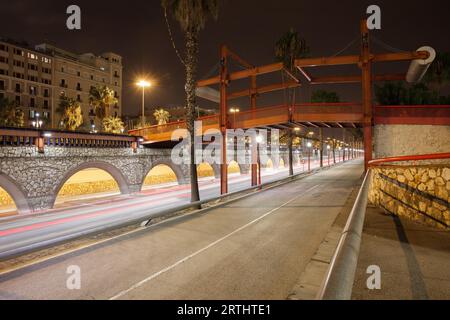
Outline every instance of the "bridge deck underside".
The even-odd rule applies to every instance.
[[[297,127],[356,128],[361,128],[364,118],[361,105],[349,103],[337,103],[333,104],[310,104],[296,105],[292,107],[285,105],[272,107],[260,108],[228,115],[227,129],[271,128],[286,129]],[[374,125],[383,124],[391,125],[395,124],[408,125],[450,125],[450,105],[432,105],[428,106],[375,106],[373,110]],[[131,131],[131,135],[142,136],[147,143],[154,143],[177,140],[181,137],[181,133],[177,134],[177,129],[185,129],[187,124],[183,121]],[[198,118],[202,123],[202,134],[211,129],[219,129],[219,115],[214,115]]]
[[[361,105],[353,104],[344,104],[335,104],[295,105],[290,113],[290,107],[286,105],[256,109],[228,115],[227,129],[269,128],[286,129],[296,127],[356,128],[362,126],[363,116]],[[135,130],[129,133],[134,135],[143,136],[146,143],[153,143],[173,140],[178,140],[182,135],[182,131],[177,131],[177,129],[186,129],[186,125],[185,121],[181,121]],[[219,115],[200,117],[198,120],[202,122],[202,134],[211,129],[219,129]]]

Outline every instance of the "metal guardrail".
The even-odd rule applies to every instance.
[[[79,132],[64,131],[58,130],[11,128],[6,128],[0,127],[0,146],[36,146],[41,149],[45,146],[78,147],[88,147],[97,148],[101,147],[114,148],[128,148],[130,147],[137,148],[139,143],[142,139],[140,137],[125,135],[103,134],[95,134]]]
[[[345,227],[340,238],[337,248],[331,262],[325,278],[316,299],[325,300],[350,300],[352,292],[359,253],[367,203],[371,177],[369,169],[365,177]]]
[[[392,162],[416,161],[427,160],[433,160],[450,159],[450,153],[436,153],[436,154],[414,155],[403,156],[393,157],[384,158],[380,159],[376,159],[369,161],[369,166],[374,166],[381,165]]]

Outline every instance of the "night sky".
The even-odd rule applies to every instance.
[[[374,37],[400,50],[414,50],[423,45],[433,46],[437,51],[450,51],[450,0],[409,1],[355,1],[347,0],[333,1],[279,0],[275,1],[255,0],[223,0],[218,21],[210,21],[201,35],[199,78],[206,77],[217,63],[220,44],[224,43],[255,66],[274,62],[273,47],[278,38],[286,31],[293,27],[306,39],[313,57],[334,55],[359,36],[359,20],[365,16],[367,5],[376,4],[382,8],[382,30],[373,32]],[[134,85],[136,79],[145,73],[158,84],[147,95],[147,105],[151,108],[158,106],[175,106],[184,104],[184,70],[171,45],[159,0],[93,1],[2,0],[0,15],[0,36],[26,41],[33,45],[46,41],[66,49],[81,53],[112,51],[124,56],[124,114],[137,115],[140,107],[139,93]],[[65,25],[67,17],[65,10],[70,3],[80,5],[82,12],[82,31],[69,31]],[[358,101],[360,97],[359,85],[336,85],[324,88],[338,91],[343,101]],[[357,67],[341,68],[312,70],[312,74],[357,74]],[[283,92],[267,95],[259,100],[260,105],[278,104],[284,102]],[[376,72],[406,72],[407,64],[401,64],[377,66]],[[171,24],[179,49],[183,51],[184,43],[178,24],[171,19]],[[260,84],[280,82],[282,76],[278,73],[268,77],[257,78]],[[300,101],[308,100],[312,90],[319,88],[303,87],[301,91]],[[342,54],[358,53],[357,42]],[[232,89],[240,89],[249,82],[244,81],[232,85]],[[210,103],[199,99],[199,104],[204,107],[215,107]],[[244,108],[247,103],[246,98],[235,103]],[[387,51],[378,46],[374,46],[375,51]]]

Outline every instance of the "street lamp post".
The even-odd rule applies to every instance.
[[[145,80],[140,80],[137,84],[141,89],[142,87],[142,116],[141,123],[143,129],[145,126],[145,89],[151,86],[151,83]]]
[[[257,135],[259,136],[256,136],[257,150],[257,157],[258,175],[258,185],[260,185],[262,184],[261,171],[261,167],[260,150],[260,145],[263,141],[263,137],[261,135]]]
[[[329,145],[327,145],[327,150],[328,162],[328,166],[330,166],[330,152],[331,146]]]
[[[35,119],[37,120],[33,121],[32,122],[32,126],[36,128],[41,128],[43,124],[43,121],[41,120],[39,120],[40,114],[38,113],[35,114]]]
[[[311,171],[311,162],[310,164],[311,160],[310,162],[311,158],[311,151],[312,143],[310,142],[307,143],[308,151],[308,171]]]

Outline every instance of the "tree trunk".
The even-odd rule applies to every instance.
[[[195,156],[195,128],[194,128],[196,104],[196,89],[197,83],[196,83],[198,59],[198,33],[191,31],[186,31],[186,60],[185,64],[186,70],[186,85],[185,87],[187,99],[186,122],[190,137],[190,172],[191,194],[191,202],[195,202],[200,200],[198,182],[197,166]]]
[[[335,147],[333,144],[333,161],[335,165],[336,163],[336,156],[335,151]]]

